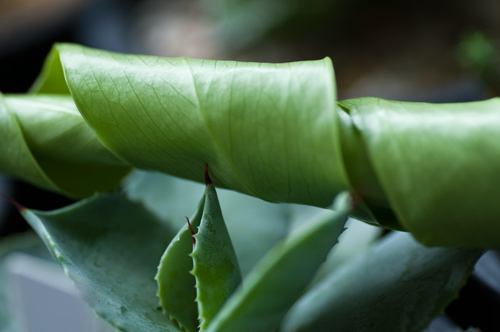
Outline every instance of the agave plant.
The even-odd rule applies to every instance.
[[[28,94],[0,96],[0,171],[81,201],[60,210],[44,212],[17,206],[99,315],[121,331],[421,331],[455,298],[484,249],[500,244],[499,204],[500,116],[500,99],[454,104],[415,103],[366,98],[337,101],[333,68],[330,59],[279,64],[233,62],[118,54],[71,44],[55,44],[41,72]],[[393,230],[389,236],[378,237],[381,228]]]

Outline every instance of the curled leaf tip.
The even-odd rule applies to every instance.
[[[185,217],[187,221],[190,231],[192,235],[193,245],[197,244],[196,243],[196,239],[194,237],[195,233],[191,225],[190,221],[188,217]]]
[[[212,185],[213,184],[212,181],[209,176],[208,171],[208,163],[205,163],[205,168],[204,172],[205,178],[205,182],[206,186]]]
[[[0,197],[4,198],[6,200],[10,203],[21,213],[25,210],[26,210],[26,207],[25,207],[16,201],[12,198],[5,194],[1,192],[0,193]]]

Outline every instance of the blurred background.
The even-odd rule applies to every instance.
[[[500,96],[500,1],[496,0],[433,0],[409,1],[387,0],[371,1],[363,0],[63,0],[0,0],[0,91],[7,93],[25,92],[38,74],[44,59],[54,42],[76,42],[87,46],[114,51],[173,57],[181,56],[214,59],[268,62],[281,62],[331,57],[335,68],[339,99],[370,96],[409,101],[444,102],[463,102]],[[0,191],[11,195],[30,207],[47,210],[66,205],[71,201],[57,195],[44,192],[23,183],[0,177]],[[16,211],[0,202],[0,237],[26,230],[27,226],[18,216]],[[500,308],[500,292],[493,294],[488,287],[474,305],[479,313],[468,314],[479,317],[484,310],[479,307]],[[460,303],[448,310],[455,321],[465,316]],[[462,323],[464,327],[477,324],[469,319]],[[477,288],[465,289],[473,295],[478,293]],[[497,296],[486,301],[484,296]]]
[[[375,96],[404,100],[441,102],[472,100],[498,94],[500,82],[498,53],[500,34],[500,2],[496,0],[481,0],[473,2],[464,0],[414,1],[381,0],[377,1],[359,0],[161,0],[1,0],[0,8],[0,90],[6,92],[22,92],[27,89],[39,71],[41,64],[51,45],[57,41],[69,41],[108,50],[167,56],[180,56],[251,61],[279,62],[332,57],[335,66],[340,99],[362,96]]]

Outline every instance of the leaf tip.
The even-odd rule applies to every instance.
[[[205,163],[204,176],[205,174],[205,182],[206,186],[212,185],[213,183],[210,177],[209,178],[208,169],[208,163]]]

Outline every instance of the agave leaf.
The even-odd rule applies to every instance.
[[[225,224],[220,207],[215,187],[212,183],[207,183],[204,199],[202,219],[194,237],[196,241],[193,252],[191,256],[193,260],[193,269],[191,273],[195,276],[197,295],[196,299],[198,307],[200,326],[200,330],[204,331],[227,299],[241,282],[241,273],[234,249]]]
[[[200,224],[202,218],[205,201],[205,195],[203,195],[197,210],[191,219],[191,226],[187,223],[182,227],[167,248],[161,259],[156,277],[158,284],[158,290],[157,295],[160,299],[160,303],[165,313],[183,329],[188,332],[196,332],[199,326],[198,319],[198,310],[196,302],[197,292],[195,286],[196,282],[195,277],[191,272],[193,268],[193,259],[189,256],[193,250],[193,235],[191,232],[191,228],[197,229]]]
[[[217,193],[229,233],[231,237],[243,276],[247,274],[258,261],[279,241],[285,237],[294,225],[317,213],[323,209],[305,206],[284,204],[272,204],[252,197],[227,190],[218,189]],[[186,211],[192,211],[194,207],[198,205],[200,195],[206,190],[205,185],[177,178],[164,174],[152,172],[135,171],[125,180],[124,187],[128,197],[133,200],[143,202],[151,211],[177,229],[184,228],[188,231],[186,221]],[[192,249],[192,244],[189,240],[188,247]]]
[[[337,241],[348,215],[350,202],[347,194],[343,193],[336,199],[333,212],[328,212],[304,224],[275,246],[255,267],[245,279],[243,283],[229,299],[219,312],[208,328],[208,332],[252,331],[271,332],[276,330],[282,318],[311,281],[316,272],[324,261],[330,249]]]
[[[170,244],[162,258],[157,277],[159,288],[158,294],[164,310],[187,331],[197,331],[198,324],[201,330],[205,329],[222,305],[231,294],[241,281],[241,274],[235,252],[222,215],[215,187],[206,173],[206,189],[190,224],[185,225]],[[189,276],[189,272],[193,277]]]
[[[379,227],[372,226],[355,219],[349,218],[345,225],[345,229],[339,237],[338,242],[332,249],[328,255],[327,259],[318,271],[313,281],[314,284],[322,280],[342,265],[350,261],[376,243],[382,233],[382,229]]]
[[[93,132],[85,123],[70,96],[60,95],[7,95],[3,97],[0,93],[0,143],[0,171],[23,179],[49,190],[62,192],[71,197],[83,197],[91,195],[96,191],[104,191],[113,187],[130,171],[130,167],[126,165],[106,149],[102,145]]]
[[[395,233],[333,272],[310,290],[293,306],[284,319],[280,329],[281,332],[319,331],[374,332],[420,332],[439,314],[451,300],[455,298],[472,270],[474,264],[481,254],[481,250],[448,248],[428,248],[416,242],[409,233]]]
[[[26,209],[22,210],[23,215],[44,241],[53,255],[62,265],[68,275],[72,278],[84,297],[99,315],[120,330],[132,332],[143,331],[161,332],[170,331],[180,331],[172,321],[157,308],[156,284],[153,278],[159,260],[166,245],[173,236],[172,230],[139,204],[131,202],[121,194],[112,194],[92,197],[63,209],[50,212],[43,212]]]

